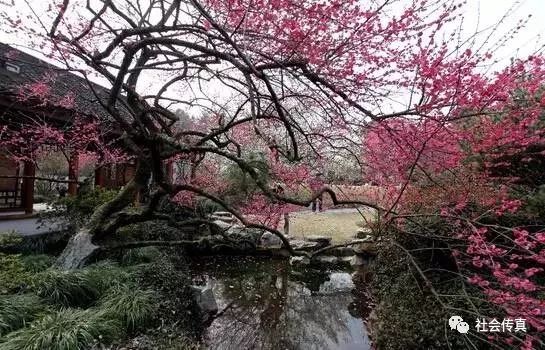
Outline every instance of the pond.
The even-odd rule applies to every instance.
[[[365,291],[365,270],[347,271],[340,269],[324,269],[292,267],[286,260],[271,260],[241,257],[227,257],[223,258],[211,258],[205,262],[195,263],[192,269],[194,282],[201,285],[207,283],[212,284],[221,315],[215,319],[208,328],[204,337],[204,343],[210,349],[238,350],[243,349],[352,349],[365,350],[371,348],[364,321],[369,314],[370,308]]]

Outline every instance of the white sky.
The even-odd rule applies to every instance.
[[[518,20],[526,18],[528,15],[532,15],[526,28],[522,30],[514,42],[516,47],[511,47],[511,54],[515,53],[517,48],[519,48],[523,51],[532,51],[537,47],[536,42],[544,42],[545,34],[545,0],[467,0],[464,29],[470,32],[475,30],[477,26],[482,29],[489,27],[498,22],[509,9],[513,8],[514,10],[505,22],[504,29],[516,26]],[[24,0],[0,0],[0,11],[6,11],[15,15],[16,10],[27,14],[27,6]],[[17,44],[24,45],[24,38],[17,38],[0,30],[0,41],[10,44]],[[26,0],[35,7],[39,8],[50,2],[46,0]],[[60,4],[60,0],[55,1]]]
[[[524,57],[539,50],[543,50],[542,46],[545,44],[545,0],[467,0],[463,26],[463,30],[468,37],[477,30],[488,29],[498,22],[510,9],[512,10],[499,29],[490,40],[491,43],[496,43],[511,29],[517,26],[518,21],[526,19],[531,15],[525,28],[521,29],[514,39],[510,41],[509,45],[495,50],[494,54],[499,60],[501,66],[513,57]],[[21,14],[29,14],[27,2],[37,9],[45,8],[50,1],[44,0],[0,0],[0,11],[16,16],[17,12]],[[36,51],[24,49],[28,42],[24,36],[14,36],[3,31],[0,26],[0,41],[15,46],[32,54],[37,55]],[[57,4],[62,0],[55,0]],[[482,34],[481,38],[486,37]]]
[[[523,56],[531,53],[541,48],[545,41],[545,0],[468,0],[465,18],[466,21],[464,27],[465,30],[474,30],[477,26],[482,29],[492,26],[500,20],[507,11],[513,9],[512,13],[505,21],[504,30],[498,34],[503,35],[508,30],[517,26],[517,22],[522,19],[527,19],[527,15],[531,15],[525,28],[521,29],[509,46],[499,52],[501,57],[506,58],[517,56]]]

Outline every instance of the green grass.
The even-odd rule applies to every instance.
[[[34,319],[46,309],[39,297],[31,294],[17,294],[0,299],[0,336],[4,335],[7,333],[25,326],[30,321]]]
[[[32,290],[38,295],[52,303],[64,306],[89,306],[95,302],[110,288],[122,284],[129,283],[132,279],[132,274],[128,271],[109,261],[105,261],[80,270],[65,271],[50,269],[37,274],[32,278]]]
[[[21,259],[19,254],[8,254],[0,253],[0,294],[7,294],[24,288],[30,281],[32,276],[30,272],[26,270],[25,266]]]
[[[99,306],[106,316],[119,319],[128,331],[132,331],[149,323],[157,309],[157,295],[152,290],[144,290],[136,288],[130,285],[119,285],[110,289],[108,293],[102,301]]]
[[[131,282],[133,278],[132,270],[127,268],[121,267],[115,263],[106,260],[89,266],[81,271],[94,286],[101,295],[107,291],[111,287],[121,284],[125,284]]]
[[[6,266],[0,266],[0,276],[8,280],[13,277],[12,286],[5,292],[11,294],[0,297],[0,350],[71,350],[99,348],[110,343],[114,340],[123,341],[126,335],[154,326],[157,313],[163,312],[165,297],[169,302],[181,298],[179,291],[180,285],[184,285],[179,278],[173,278],[171,274],[164,274],[168,267],[162,263],[149,277],[155,282],[164,278],[157,286],[145,282],[140,272],[157,263],[163,256],[160,252],[151,250],[132,251],[125,261],[130,266],[121,266],[107,260],[81,269],[66,271],[57,270],[51,267],[54,258],[44,255],[0,254]],[[176,294],[166,298],[162,286],[165,282],[171,285]],[[158,334],[157,344],[161,344],[164,334]],[[174,325],[178,325],[180,319],[174,319]],[[154,260],[153,264],[144,264],[149,260]],[[193,349],[189,345],[181,349]]]
[[[14,231],[10,231],[8,232],[0,232],[0,249],[3,248],[9,248],[15,246],[19,244],[23,241],[22,237],[19,235]]]
[[[0,344],[0,348],[4,350],[63,350],[86,349],[90,348],[95,342],[99,342],[105,343],[117,338],[121,337],[123,333],[120,326],[119,321],[106,317],[102,313],[92,309],[85,310],[71,309],[63,309],[53,314],[48,315],[37,321],[32,323],[31,326],[11,333],[5,338],[5,342]]]
[[[84,271],[70,271],[48,270],[34,276],[32,283],[32,290],[41,297],[54,304],[59,304],[65,306],[86,306],[97,300],[99,296],[99,289],[97,285],[97,281]]]
[[[36,273],[41,272],[52,266],[55,258],[54,256],[43,254],[37,254],[33,255],[24,255],[20,257],[26,270],[32,273]]]

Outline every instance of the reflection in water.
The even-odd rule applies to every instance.
[[[206,265],[196,266],[201,284],[208,279],[213,283],[220,310],[227,307],[224,313],[212,323],[207,332],[205,341],[210,349],[347,349],[371,349],[362,318],[367,315],[358,314],[362,307],[354,307],[352,290],[354,286],[350,274],[343,272],[328,272],[317,270],[296,270],[284,261],[263,261],[244,258],[214,260]]]

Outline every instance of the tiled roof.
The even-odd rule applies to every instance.
[[[6,44],[0,43],[0,96],[10,99],[14,98],[20,90],[22,86],[38,82],[43,81],[45,76],[52,76],[51,82],[47,82],[50,90],[49,100],[57,101],[61,101],[63,97],[70,96],[74,97],[74,105],[73,110],[79,113],[87,115],[93,115],[100,118],[111,119],[106,111],[99,102],[93,91],[94,90],[102,101],[107,101],[108,90],[100,85],[93,83],[89,83],[86,79],[71,72],[53,65]]]

